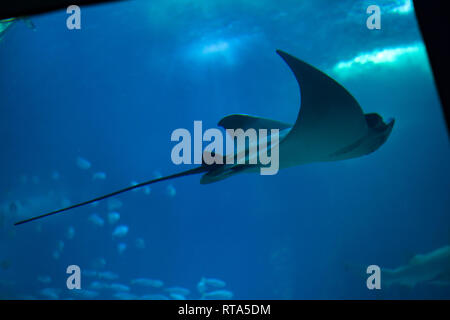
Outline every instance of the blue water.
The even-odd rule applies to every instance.
[[[79,297],[66,288],[66,266],[76,264],[83,270],[115,272],[120,277],[112,282],[128,285],[136,298],[149,293],[164,293],[163,289],[131,287],[130,281],[135,278],[162,279],[165,287],[180,286],[192,290],[188,298],[201,298],[195,286],[202,277],[221,278],[236,299],[385,299],[450,298],[450,287],[420,284],[412,288],[397,287],[367,290],[365,267],[372,264],[392,268],[407,264],[412,256],[433,251],[450,243],[449,213],[450,157],[447,134],[434,81],[414,14],[404,1],[377,1],[381,8],[381,30],[369,30],[366,25],[368,1],[182,1],[129,1],[81,8],[81,30],[67,30],[65,9],[31,18],[36,28],[32,30],[18,20],[0,40],[0,203],[3,207],[0,238],[0,297],[8,299],[51,299],[41,289],[50,288],[62,299]],[[115,227],[107,222],[107,201],[14,228],[12,222],[81,201],[153,178],[156,172],[167,175],[189,168],[172,164],[170,155],[175,143],[170,140],[171,132],[179,127],[193,131],[193,121],[202,120],[204,129],[214,128],[222,117],[234,113],[251,114],[294,123],[300,106],[298,86],[288,67],[274,51],[279,48],[330,74],[352,93],[366,112],[377,112],[385,119],[392,117],[397,120],[389,140],[373,154],[348,161],[311,164],[282,170],[275,176],[238,175],[211,185],[200,185],[198,175],[152,185],[149,196],[141,190],[117,196],[122,203],[119,225],[129,226],[128,234],[119,240],[111,236]],[[27,211],[22,215],[8,212],[10,202],[18,201]],[[97,290],[96,298],[116,299],[112,290]],[[105,220],[104,226],[97,226],[88,219],[94,212]],[[77,156],[88,160],[92,166],[85,170],[76,165]],[[82,288],[87,290],[95,278],[82,276]],[[106,180],[91,179],[95,172],[106,172]],[[66,235],[69,226],[76,231],[72,239]],[[127,244],[124,252],[118,253],[119,242]],[[146,247],[136,246],[136,239],[143,239]],[[51,282],[43,283],[42,276],[51,277]],[[93,263],[103,258],[104,264]]]

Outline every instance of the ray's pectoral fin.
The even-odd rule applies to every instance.
[[[370,136],[371,132],[368,120],[379,120],[371,117],[367,118],[357,101],[345,88],[333,79],[318,69],[283,51],[277,49],[277,52],[288,65],[297,80],[300,90],[300,99],[301,105],[296,122],[283,142],[284,148],[281,152],[280,157],[289,158],[288,165],[294,165],[311,162],[339,160],[329,155],[344,152],[348,154],[344,158],[356,157],[369,153],[372,144],[364,140]],[[384,131],[386,126],[380,126]]]
[[[290,135],[296,135],[303,134],[309,137],[315,136],[323,138],[325,136],[334,140],[348,143],[353,141],[355,137],[362,137],[368,130],[366,121],[362,110],[355,98],[342,86],[326,74],[312,66],[278,49],[277,52],[288,65],[294,74],[300,88],[301,106],[296,122]]]

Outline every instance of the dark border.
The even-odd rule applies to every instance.
[[[2,0],[0,3],[0,20],[9,18],[18,17],[29,16],[37,14],[41,14],[47,12],[55,10],[64,9],[71,5],[77,5],[79,6],[84,5],[95,4],[104,2],[123,1],[123,0],[54,0],[16,0],[10,1]]]
[[[344,319],[353,318],[360,319],[373,318],[382,319],[392,317],[397,315],[403,319],[410,315],[417,317],[422,310],[427,317],[440,314],[446,314],[449,304],[448,300],[364,300],[355,300],[351,301],[341,300],[267,300],[193,301],[189,300],[183,301],[114,301],[110,300],[84,301],[42,301],[0,301],[0,307],[5,315],[11,310],[14,317],[29,314],[33,317],[53,317],[63,319],[69,317],[93,318],[98,316],[102,319],[107,317],[112,313],[114,318],[129,319],[141,318],[146,319],[268,319],[299,319],[322,318],[327,319],[329,314],[332,318],[343,314]],[[187,304],[194,307],[198,306],[219,309],[224,305],[259,305],[270,306],[270,314],[231,314],[225,315],[219,312],[212,313],[208,318],[203,315],[179,315],[179,308]]]
[[[449,108],[450,100],[450,91],[448,78],[450,74],[449,62],[450,56],[450,23],[448,7],[448,1],[442,0],[434,0],[430,1],[418,0],[413,1],[416,16],[427,51],[430,62],[432,68],[436,86],[439,94],[443,111],[447,125],[447,131],[450,135],[450,112]]]

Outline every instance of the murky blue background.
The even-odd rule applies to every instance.
[[[154,177],[157,171],[165,176],[188,168],[172,164],[170,134],[177,128],[193,129],[193,120],[202,120],[204,129],[213,128],[222,117],[232,113],[246,113],[294,123],[301,103],[295,77],[274,50],[282,49],[328,73],[348,89],[366,111],[397,119],[388,142],[370,156],[340,162],[312,164],[283,170],[274,176],[239,175],[215,184],[199,185],[199,175],[153,185],[149,196],[141,190],[118,196],[122,202],[120,224],[130,227],[127,236],[119,240],[112,236],[114,227],[107,222],[107,202],[13,228],[12,223],[23,217],[3,212],[0,239],[0,298],[49,298],[40,290],[53,287],[59,298],[78,298],[66,289],[66,266],[76,263],[83,270],[112,271],[120,276],[115,282],[126,284],[139,277],[163,280],[165,285],[190,288],[189,298],[200,298],[195,287],[202,276],[223,279],[236,299],[450,298],[450,288],[422,285],[413,288],[391,287],[376,292],[366,289],[365,267],[371,264],[392,268],[406,264],[414,254],[429,252],[450,243],[449,211],[450,159],[447,133],[427,56],[413,11],[405,1],[376,1],[382,10],[381,30],[366,29],[367,7],[374,1],[206,1],[132,1],[81,8],[81,30],[67,30],[65,10],[30,18],[37,28],[32,30],[19,20],[4,35],[0,43],[0,202],[7,206],[14,200],[30,206],[26,217],[61,207],[64,202],[76,203]],[[88,160],[92,166],[85,171],[76,165],[77,156]],[[94,213],[106,220],[101,228],[88,219]],[[106,180],[92,180],[94,172],[106,172]],[[115,298],[112,291],[104,290],[96,298]],[[138,297],[149,292],[131,287],[131,293]],[[87,289],[94,279],[82,277],[82,287]],[[66,237],[69,226],[76,230],[73,239]],[[126,243],[126,251],[118,253],[117,244]],[[49,284],[37,279],[44,275],[52,278]],[[143,239],[146,247],[136,246],[136,239]],[[101,257],[106,264],[95,264]]]

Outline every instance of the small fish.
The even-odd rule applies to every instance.
[[[100,202],[97,201],[93,202],[90,204],[92,208],[93,207],[97,207],[99,203]]]
[[[146,246],[145,241],[143,238],[137,238],[135,241],[135,246],[139,249],[145,249]]]
[[[55,300],[59,299],[59,292],[60,290],[53,288],[45,288],[41,290],[40,289],[39,294],[40,294],[46,298],[49,299]]]
[[[208,289],[204,280],[204,278],[202,278],[200,282],[197,284],[197,288],[198,292],[202,294],[208,290]]]
[[[106,265],[106,260],[102,257],[97,257],[99,258],[95,258],[91,263],[91,267],[94,269],[103,269]]]
[[[88,221],[92,223],[92,224],[96,226],[101,227],[104,225],[104,219],[102,218],[98,215],[94,213],[95,214],[90,215],[88,219]]]
[[[63,241],[61,240],[59,240],[57,245],[57,249],[60,251],[58,252],[62,252],[64,248],[64,244],[65,245]]]
[[[129,229],[128,226],[124,225],[118,225],[114,230],[112,235],[113,237],[122,238],[126,236],[128,232]]]
[[[69,240],[73,239],[75,234],[75,230],[73,226],[69,226],[66,232],[66,238]]]
[[[97,172],[93,174],[92,179],[95,180],[105,180],[107,176],[106,177],[106,173],[102,172]]]
[[[218,290],[216,291],[208,292],[203,294],[201,298],[203,300],[228,300],[233,298],[233,293],[227,290]]]
[[[223,280],[212,278],[206,278],[205,281],[206,285],[212,288],[223,288],[227,285],[226,284]]]
[[[127,292],[118,292],[114,294],[113,297],[120,300],[136,300],[137,298],[137,296],[133,294],[131,294]]]
[[[81,169],[86,170],[91,168],[91,163],[87,160],[79,156],[78,158],[77,156],[76,162],[77,166]]]
[[[160,171],[156,170],[153,172],[153,177],[154,179],[158,179],[164,176],[162,174]]]
[[[98,281],[94,281],[90,283],[89,288],[93,290],[99,290],[106,289],[110,286],[108,284]]]
[[[120,214],[118,212],[114,211],[109,213],[108,214],[108,221],[110,224],[114,224],[118,222],[120,219]]]
[[[52,278],[49,276],[45,275],[43,276],[39,276],[37,277],[37,281],[38,281],[44,284],[48,284],[52,282]]]
[[[186,296],[190,294],[190,290],[185,288],[179,287],[172,287],[164,289],[164,291],[170,294],[176,294]]]
[[[151,192],[151,188],[149,186],[145,186],[144,185],[143,190],[146,195],[149,195]]]
[[[205,278],[203,277],[197,285],[197,290],[201,293],[203,293],[209,290],[216,289],[221,289],[225,287],[226,285],[227,284],[223,281],[218,279],[212,278]]]
[[[132,181],[130,184],[130,186],[135,186],[139,184],[137,181]],[[139,188],[135,189],[133,189],[133,193],[134,192],[138,191]]]
[[[171,184],[166,187],[166,191],[168,195],[168,196],[173,197],[176,195],[176,191],[175,187]]]
[[[116,274],[112,272],[108,271],[103,271],[105,272],[98,272],[97,274],[99,279],[108,280],[115,280],[119,278],[120,277]]]
[[[63,198],[61,201],[61,206],[65,207],[66,206],[70,206],[72,202],[68,199],[67,198]]]
[[[140,300],[168,300],[170,299],[166,296],[161,294],[148,294],[140,297]]]
[[[96,298],[99,294],[98,292],[91,290],[81,289],[78,289],[74,290],[70,290],[72,294],[82,299],[92,299]]]
[[[117,283],[113,283],[108,286],[108,289],[110,289],[114,291],[123,292],[129,292],[130,290],[131,289],[127,286],[122,284]]]
[[[164,281],[151,279],[143,278],[139,278],[131,280],[131,284],[134,285],[146,286],[148,287],[159,288],[163,287],[164,283],[162,282]]]
[[[56,260],[58,260],[60,257],[60,252],[56,250],[54,252],[53,250],[52,257]]]
[[[186,300],[186,297],[180,294],[172,293],[169,294],[169,295],[172,299],[177,300]]]
[[[96,277],[98,275],[97,271],[92,270],[88,270],[84,269],[82,271],[82,275],[86,277]]]
[[[123,206],[123,202],[118,199],[114,198],[111,198],[107,200],[107,205],[108,211],[114,211],[119,209]]]
[[[127,246],[125,243],[119,243],[117,246],[118,253],[121,254],[126,250]]]
[[[51,176],[53,180],[58,180],[60,179],[60,175],[58,171],[53,171]]]

